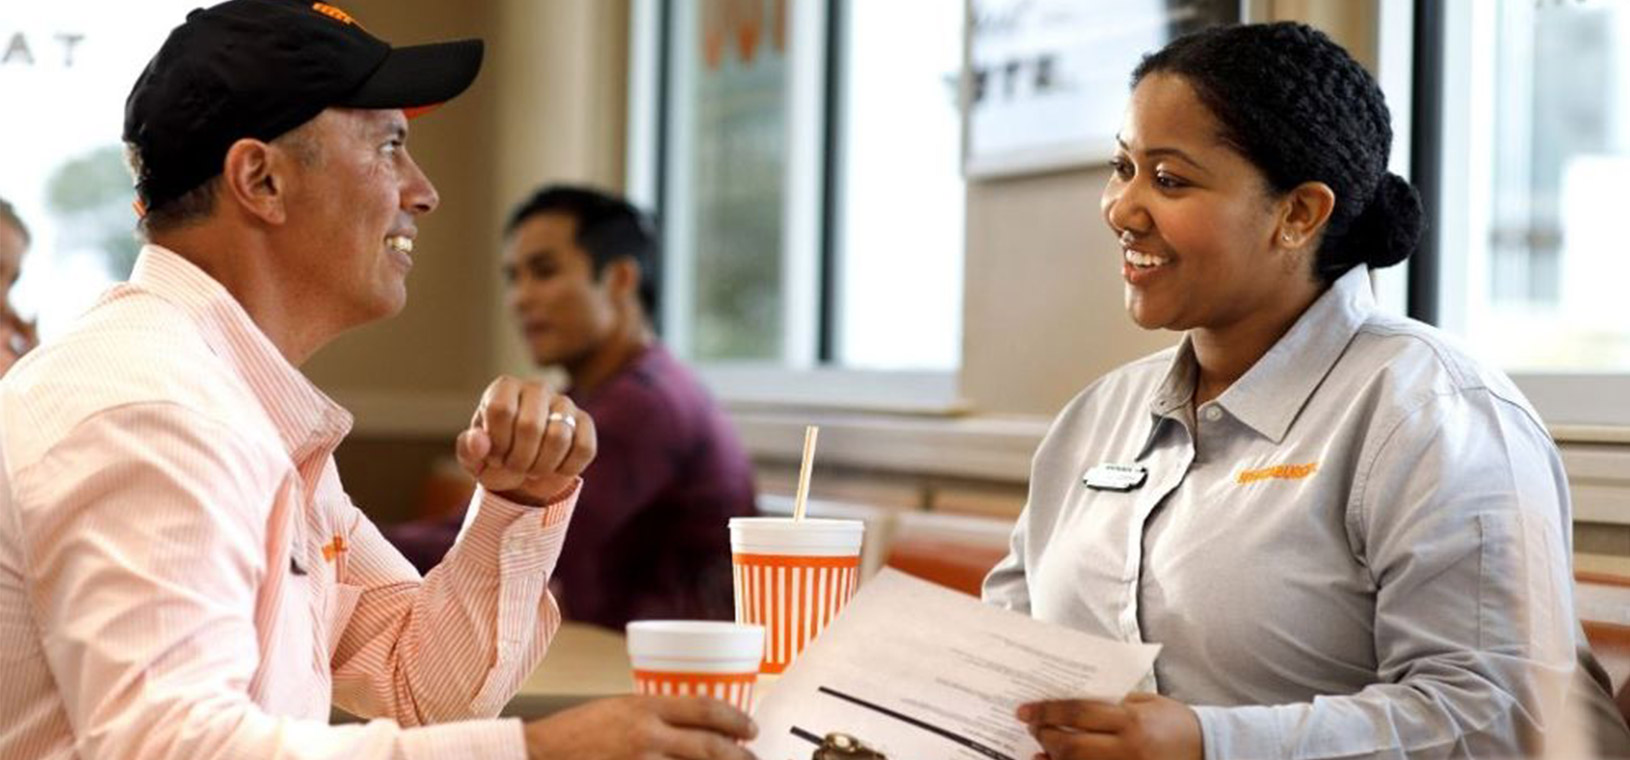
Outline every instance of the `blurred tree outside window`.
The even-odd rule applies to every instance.
[[[58,245],[69,250],[89,250],[102,254],[109,276],[116,280],[128,279],[140,248],[137,238],[132,234],[131,177],[125,162],[122,146],[106,146],[69,160],[60,166],[47,182],[46,205],[51,218],[59,233]]]
[[[679,79],[677,96],[687,102],[683,123],[676,125],[685,144],[676,148],[676,175],[687,179],[676,195],[674,212],[688,215],[687,233],[674,241],[688,255],[691,290],[682,301],[690,306],[680,319],[691,325],[690,356],[704,360],[753,360],[779,357],[782,350],[782,259],[778,254],[782,242],[788,94],[786,82],[788,73],[784,4],[703,1],[677,4],[677,51],[686,58],[690,75]]]

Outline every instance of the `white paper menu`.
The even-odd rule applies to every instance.
[[[824,736],[839,732],[859,740],[893,760],[1027,760],[1041,750],[1013,714],[1020,703],[1041,699],[1084,698],[1119,701],[1149,672],[1160,646],[1119,642],[1078,632],[984,604],[979,600],[887,568],[865,583],[839,616],[766,691],[754,714],[761,734],[749,747],[762,760],[808,760]]]

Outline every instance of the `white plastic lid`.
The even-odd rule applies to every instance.
[[[725,673],[757,671],[762,656],[764,632],[763,626],[720,621],[647,620],[630,622],[626,627],[628,651],[633,669],[670,672]]]
[[[803,556],[854,556],[859,554],[864,534],[864,524],[861,520],[817,518],[796,519],[785,517],[736,517],[729,520],[732,550],[736,553]]]

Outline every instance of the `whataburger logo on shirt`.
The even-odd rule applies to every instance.
[[[1285,480],[1297,480],[1304,479],[1312,475],[1318,468],[1318,462],[1311,462],[1303,464],[1284,464],[1240,471],[1237,477],[1237,484],[1248,484],[1260,481],[1276,479]]]

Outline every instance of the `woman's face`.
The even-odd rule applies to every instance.
[[[21,262],[27,246],[24,236],[19,229],[5,221],[0,221],[0,306],[9,304],[9,291],[20,274]]]
[[[1120,134],[1112,174],[1101,199],[1104,219],[1120,238],[1126,306],[1135,323],[1145,328],[1226,330],[1243,322],[1304,307],[1317,289],[1306,254],[1275,244],[1283,209],[1258,169],[1221,140],[1221,125],[1183,77],[1159,73],[1146,76],[1136,87]]]

